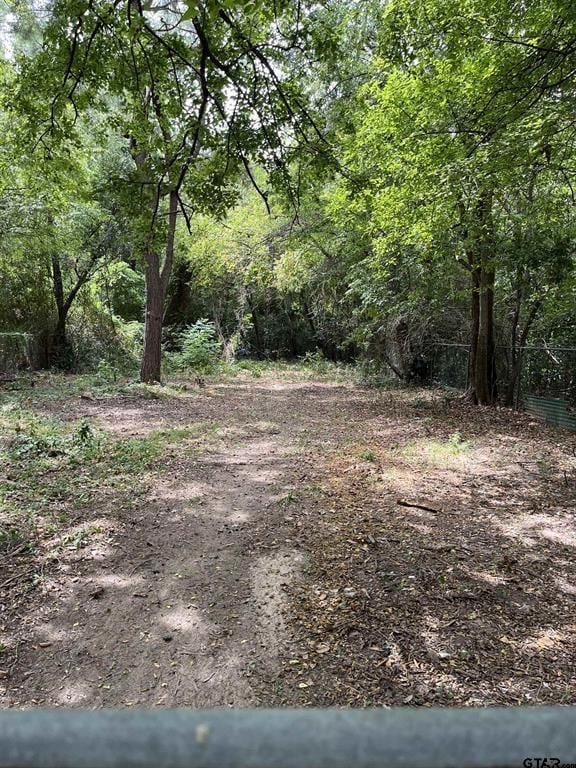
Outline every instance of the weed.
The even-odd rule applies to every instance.
[[[285,495],[278,499],[276,503],[281,507],[286,507],[293,503],[297,500],[297,496],[295,492],[290,491]]]
[[[246,371],[251,374],[252,378],[261,378],[264,373],[266,369],[266,364],[259,361],[251,360],[243,360],[236,363],[236,369],[239,371]]]
[[[9,552],[22,545],[24,540],[22,534],[15,528],[0,528],[0,552]]]
[[[554,470],[553,464],[549,459],[545,458],[539,458],[536,462],[538,469],[539,473],[544,477],[549,477],[553,474]]]
[[[471,448],[471,443],[467,441],[463,440],[459,432],[453,432],[446,441],[442,442],[433,440],[421,441],[415,443],[409,444],[399,451],[399,454],[409,458],[423,455],[430,464],[436,464],[441,466],[452,461],[463,459]]]
[[[4,474],[0,481],[0,551],[10,552],[31,538],[30,547],[34,546],[34,529],[55,534],[93,505],[98,498],[114,489],[114,496],[120,500],[127,495],[136,493],[141,484],[140,478],[148,472],[172,443],[180,443],[214,428],[212,422],[200,423],[192,427],[158,430],[145,436],[117,441],[86,420],[70,423],[39,416],[32,412],[9,406],[0,410],[0,461]],[[79,548],[85,545],[88,536],[96,531],[71,534],[65,545]]]
[[[359,385],[365,387],[374,388],[391,389],[400,386],[402,382],[399,379],[388,366],[379,361],[371,359],[362,359],[356,367],[355,372],[355,377]]]
[[[120,377],[120,373],[116,367],[109,362],[101,359],[96,369],[95,378],[96,383],[104,384],[104,385],[112,383],[116,384]]]
[[[448,445],[449,449],[454,455],[458,455],[462,453],[467,452],[470,448],[470,443],[466,441],[462,440],[461,434],[457,431],[450,435],[448,441]]]
[[[186,369],[191,369],[201,374],[206,374],[214,371],[219,361],[221,350],[221,345],[217,337],[214,323],[207,320],[199,320],[184,330],[180,336],[180,352],[174,356],[174,361],[179,368]]]
[[[99,525],[93,524],[69,533],[63,537],[61,542],[62,546],[74,549],[80,549],[86,547],[91,537],[102,533],[102,529]]]
[[[330,362],[325,357],[321,350],[318,349],[313,352],[307,352],[304,356],[301,361],[303,365],[312,369],[316,374],[325,375],[330,371]]]

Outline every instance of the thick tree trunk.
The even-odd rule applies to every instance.
[[[49,363],[51,366],[60,370],[67,371],[73,369],[73,359],[72,350],[68,339],[66,325],[67,315],[59,316],[50,341]]]
[[[474,385],[476,374],[476,366],[478,346],[478,336],[480,321],[480,283],[478,274],[475,269],[472,274],[471,313],[470,347],[468,364],[467,393],[470,399],[475,403],[477,402]]]
[[[161,381],[161,352],[164,300],[158,254],[153,253],[146,256],[147,265],[145,274],[146,284],[146,299],[144,344],[140,374],[141,381],[147,383],[153,383]]]
[[[495,270],[493,259],[492,212],[492,193],[488,190],[480,196],[475,207],[471,224],[467,223],[463,230],[467,243],[467,261],[472,280],[470,346],[468,370],[468,387],[466,395],[472,402],[482,404],[492,404],[496,396],[496,373],[494,349],[494,296]],[[461,205],[461,223],[466,220],[465,210]]]
[[[146,254],[146,270],[145,274],[146,284],[146,300],[144,345],[140,373],[140,380],[145,383],[159,383],[161,378],[162,344],[162,334],[165,299],[173,263],[175,238],[178,209],[178,194],[174,190],[170,192],[169,203],[168,231],[166,242],[164,263],[161,268],[159,255],[152,251]]]

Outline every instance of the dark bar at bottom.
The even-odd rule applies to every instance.
[[[408,708],[368,710],[96,710],[6,710],[0,713],[0,768],[552,768],[576,763],[576,707],[511,708],[501,709],[412,709]]]

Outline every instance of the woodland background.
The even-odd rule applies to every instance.
[[[1,6],[0,273],[0,349],[4,368],[32,365],[70,370],[139,371],[144,382],[160,380],[162,350],[166,367],[204,369],[241,359],[312,358],[361,363],[367,379],[393,375],[406,382],[429,380],[440,374],[466,388],[473,402],[516,404],[520,379],[527,369],[538,386],[570,401],[576,389],[575,187],[576,11],[569,0],[481,0],[299,1],[209,0],[200,3],[73,0],[18,2]]]

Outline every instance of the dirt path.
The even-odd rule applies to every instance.
[[[44,586],[45,602],[33,605],[17,629],[19,655],[4,702],[11,707],[33,704],[92,707],[120,705],[238,706],[259,704],[262,683],[272,683],[278,672],[278,656],[288,637],[284,618],[285,587],[299,572],[305,557],[288,538],[283,500],[292,490],[301,466],[297,455],[302,426],[316,419],[324,393],[333,397],[338,388],[289,384],[266,386],[257,384],[217,387],[192,398],[175,401],[77,401],[51,406],[51,412],[68,419],[89,418],[119,437],[145,435],[155,429],[209,424],[211,433],[204,446],[167,455],[142,498],[128,511],[112,508],[99,510],[93,521],[103,533],[89,550],[60,562]]]
[[[377,392],[335,383],[286,376],[216,384],[203,390],[152,400],[129,395],[99,399],[71,398],[36,404],[37,412],[72,421],[87,419],[120,440],[172,429],[176,436],[131,498],[108,493],[82,523],[95,533],[81,549],[66,548],[40,566],[38,587],[19,612],[4,619],[3,636],[16,655],[0,683],[4,687],[3,706],[189,706],[554,703],[576,701],[574,604],[576,595],[575,438],[505,411],[467,408],[430,393]],[[427,507],[398,506],[398,500]]]

